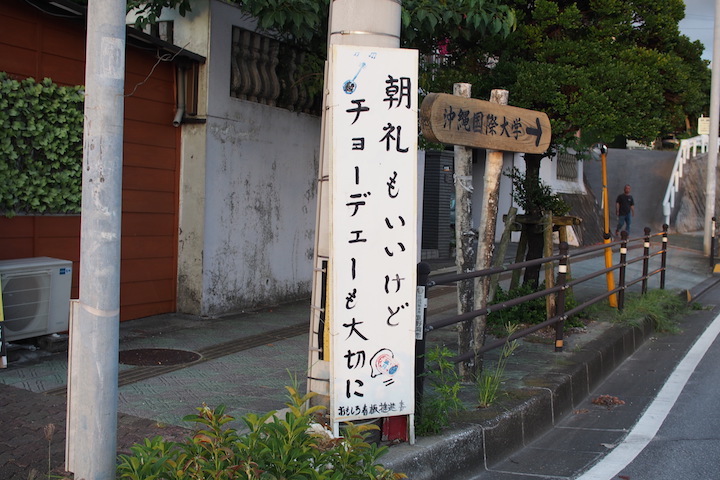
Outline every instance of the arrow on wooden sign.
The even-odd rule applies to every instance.
[[[428,141],[456,145],[496,150],[529,153],[544,153],[549,147],[551,135],[551,127],[549,119],[546,113],[493,103],[482,100],[462,97],[448,94],[430,93],[423,101],[420,112],[420,121],[422,133]]]

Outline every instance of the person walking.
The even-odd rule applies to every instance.
[[[616,214],[618,218],[618,222],[616,227],[615,236],[617,237],[624,224],[626,226],[626,230],[629,235],[632,217],[634,216],[634,199],[630,193],[631,189],[630,185],[626,184],[624,187],[624,191],[616,198]]]

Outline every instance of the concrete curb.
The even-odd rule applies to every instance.
[[[548,373],[525,376],[524,383],[537,386],[523,388],[527,398],[518,400],[492,418],[481,419],[482,415],[475,412],[463,412],[451,428],[436,436],[418,438],[415,445],[403,444],[392,446],[388,454],[380,459],[381,463],[394,471],[405,473],[412,480],[467,478],[468,472],[493,465],[545,433],[578,405],[618,366],[641,346],[654,332],[652,321],[646,320],[641,327],[613,326],[597,338],[584,345],[581,351],[571,353],[564,361],[564,365]]]
[[[694,301],[698,297],[705,293],[709,290],[714,286],[720,282],[720,276],[712,275],[714,276],[709,277],[689,290],[687,290],[687,301],[689,302]]]

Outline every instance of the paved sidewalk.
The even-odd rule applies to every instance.
[[[167,314],[121,323],[120,351],[136,349],[176,349],[199,353],[202,359],[191,364],[152,366],[120,365],[118,451],[126,451],[131,444],[159,434],[172,439],[181,439],[189,433],[189,425],[181,420],[204,403],[213,406],[225,404],[229,414],[237,418],[249,412],[257,413],[285,407],[285,387],[297,379],[303,389],[307,362],[309,302],[303,301],[215,319],[205,319],[179,314]],[[8,369],[0,370],[0,423],[3,433],[0,437],[0,479],[27,479],[30,472],[35,469],[41,477],[48,474],[48,456],[54,472],[61,472],[64,458],[66,400],[67,352],[51,353],[14,349]],[[671,236],[666,287],[670,289],[691,289],[711,276],[710,262],[697,251],[703,237],[692,236]],[[454,291],[445,289],[430,298],[429,313],[431,318],[452,313],[455,308]],[[600,256],[571,266],[574,277],[602,268],[604,257]],[[602,277],[584,292],[575,292],[580,297],[604,291],[605,285]],[[45,434],[46,425],[55,425],[55,434],[49,442]],[[405,445],[411,453],[391,453],[391,457],[416,455],[412,450],[418,448]],[[434,341],[443,342],[454,335],[445,333]],[[410,470],[411,478],[419,478]]]

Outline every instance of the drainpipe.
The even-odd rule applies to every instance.
[[[177,98],[176,113],[172,123],[174,127],[179,127],[183,120],[186,107],[186,69],[178,65],[176,73],[177,93]]]

